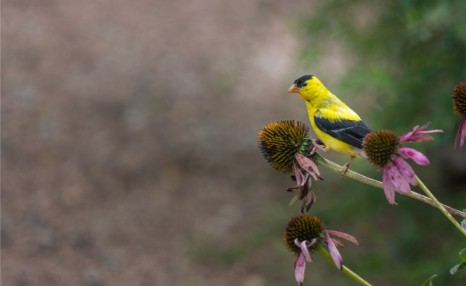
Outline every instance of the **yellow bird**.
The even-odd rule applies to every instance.
[[[344,165],[342,172],[346,173],[352,160],[357,156],[362,157],[366,157],[362,149],[363,139],[371,131],[356,113],[327,89],[317,77],[313,75],[304,75],[294,81],[293,85],[288,90],[289,93],[297,93],[301,98],[305,100],[311,125],[317,136],[324,145],[324,151],[333,151],[345,154],[350,156],[349,162]]]

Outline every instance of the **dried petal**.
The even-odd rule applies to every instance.
[[[358,245],[358,243],[357,239],[353,236],[349,234],[340,231],[332,230],[327,230],[328,233],[332,235],[337,236],[341,238],[345,239],[351,242],[356,245]]]
[[[430,162],[428,158],[422,153],[412,148],[406,147],[402,147],[397,150],[397,151],[403,158],[408,159],[412,159],[416,164],[425,166],[430,164]]]
[[[296,182],[298,187],[299,186],[303,186],[305,182],[304,179],[304,177],[300,169],[294,163],[292,169],[295,176]]]
[[[333,240],[330,236],[328,232],[329,231],[325,231],[326,235],[326,241],[328,246],[329,252],[332,258],[338,269],[342,270],[342,257],[337,248]]]
[[[310,159],[303,155],[299,153],[295,153],[295,158],[300,167],[308,173],[316,180],[317,180],[321,179],[320,174],[320,172],[316,164]]]
[[[306,196],[304,197],[303,202],[301,209],[301,213],[308,212],[312,206],[315,202],[316,200],[316,196],[314,192],[309,189],[309,190]]]
[[[294,271],[296,281],[299,286],[302,286],[304,282],[304,278],[306,265],[306,260],[304,254],[300,253],[302,254],[299,254],[296,261],[295,260]]]

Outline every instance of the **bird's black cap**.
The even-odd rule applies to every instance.
[[[303,76],[302,76],[294,81],[294,82],[298,88],[300,88],[307,85],[306,82],[308,80],[312,79],[313,75],[305,75]]]

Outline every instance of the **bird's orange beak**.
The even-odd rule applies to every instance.
[[[294,84],[288,89],[288,93],[298,93],[298,89],[296,85],[297,84]]]

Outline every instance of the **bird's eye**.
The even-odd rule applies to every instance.
[[[297,80],[296,85],[298,88],[301,88],[308,85],[307,84],[306,82],[298,81]]]

